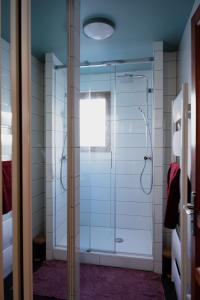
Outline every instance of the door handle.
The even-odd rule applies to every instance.
[[[189,203],[185,205],[183,205],[183,208],[187,215],[193,215],[194,213],[194,204],[190,203]]]

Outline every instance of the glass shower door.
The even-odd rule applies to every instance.
[[[147,66],[148,69],[138,70],[136,65],[128,65],[117,66],[116,87],[116,157],[115,161],[116,167],[116,241],[120,241],[116,245],[116,252],[152,256],[153,226],[153,216],[152,193],[151,189],[153,177],[153,158],[151,141],[152,123],[152,94],[151,92],[153,80],[151,66]]]
[[[115,212],[114,189],[114,178],[112,171],[114,167],[113,162],[113,149],[114,145],[113,132],[114,93],[115,75],[113,68],[109,66],[107,67],[100,67],[81,69],[81,83],[80,106],[80,160],[81,176],[80,189],[81,193],[80,197],[81,207],[80,217],[81,235],[81,249],[88,251],[98,251],[115,252]]]

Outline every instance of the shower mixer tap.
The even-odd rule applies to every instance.
[[[67,156],[65,155],[64,154],[61,158],[61,160],[67,160]]]
[[[147,160],[152,160],[152,157],[150,156],[144,156],[144,160],[146,161]]]

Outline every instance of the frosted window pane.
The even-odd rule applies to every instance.
[[[106,131],[106,102],[105,98],[95,98],[95,100],[93,99],[89,100],[81,99],[80,102],[80,146],[83,147],[105,147],[106,143],[106,135],[105,137]]]

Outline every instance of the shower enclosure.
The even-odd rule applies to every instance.
[[[153,177],[152,124],[153,74],[151,64],[139,67],[133,64],[115,65],[80,68],[80,198],[80,244],[81,252],[89,254],[102,253],[151,258],[153,254]],[[66,146],[67,134],[66,121],[67,117],[66,110],[67,92],[64,83],[66,79],[66,70],[61,68],[55,68],[54,93],[54,105],[57,131],[54,137],[55,141],[54,153],[56,174],[54,211],[55,237],[55,248],[66,250],[67,243],[66,238],[67,220],[66,211],[66,169],[67,159]]]

